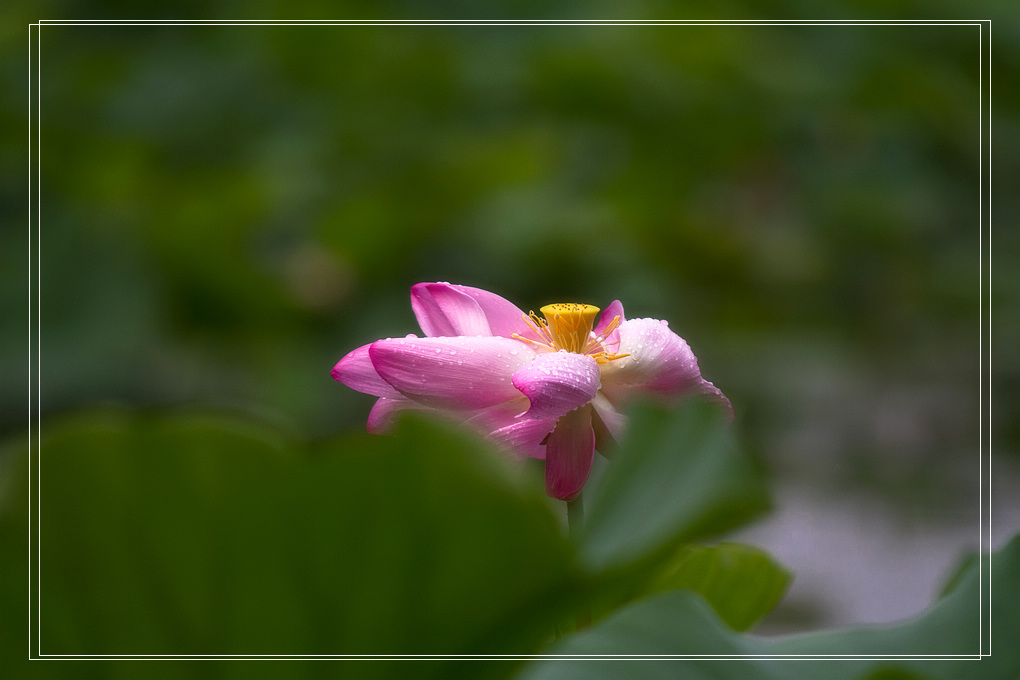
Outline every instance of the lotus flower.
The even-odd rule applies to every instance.
[[[378,397],[366,424],[371,433],[385,432],[395,412],[410,409],[441,411],[473,427],[504,448],[520,456],[545,459],[547,494],[566,501],[578,497],[591,471],[596,449],[605,454],[619,437],[626,422],[619,408],[635,393],[669,396],[704,394],[720,402],[732,413],[728,399],[711,383],[702,378],[697,361],[687,343],[669,329],[666,321],[651,319],[625,319],[622,304],[614,300],[599,317],[600,308],[585,304],[563,303],[541,307],[542,316],[527,314],[501,296],[481,289],[446,283],[420,283],[411,288],[411,306],[425,336],[379,340],[355,349],[340,360],[332,370],[333,378],[356,390]]]

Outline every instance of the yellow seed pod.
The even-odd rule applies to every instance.
[[[556,348],[578,353],[584,353],[590,339],[594,321],[601,308],[592,305],[573,303],[556,303],[544,306],[540,310],[544,317],[554,344]]]

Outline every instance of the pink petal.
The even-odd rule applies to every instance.
[[[382,434],[388,432],[392,427],[395,415],[399,412],[405,410],[414,410],[423,411],[432,410],[419,403],[401,396],[397,392],[398,398],[381,398],[377,400],[370,413],[367,422],[367,431],[372,434]]]
[[[344,356],[334,367],[331,372],[333,379],[341,382],[351,388],[361,392],[380,397],[399,398],[403,396],[378,374],[369,356],[370,345],[363,345]]]
[[[483,310],[493,335],[509,338],[516,333],[528,338],[537,340],[538,336],[529,329],[523,318],[525,316],[522,310],[512,303],[498,295],[482,289],[465,286],[456,286],[457,289],[473,298]]]
[[[513,374],[512,383],[530,400],[530,407],[523,417],[539,419],[559,417],[591,401],[595,396],[600,385],[600,373],[598,363],[588,355],[561,351],[539,354],[529,363]]]
[[[593,331],[596,336],[601,335],[615,317],[619,316],[619,321],[621,324],[625,321],[624,310],[622,304],[619,300],[615,300],[603,311],[599,321]],[[608,335],[604,343],[607,351],[611,353],[616,353],[619,340],[619,332],[618,328]]]
[[[650,319],[634,319],[622,323],[619,329],[620,341],[618,352],[631,354],[629,356],[611,361],[603,366],[602,372],[605,383],[612,386],[633,386],[661,394],[673,395],[698,389],[702,381],[696,358],[685,341],[669,329],[665,321]]]
[[[545,448],[542,442],[555,426],[555,418],[545,421],[523,420],[518,417],[522,410],[527,408],[528,400],[521,394],[516,398],[472,413],[463,422],[512,454],[521,457],[545,458]]]
[[[478,288],[444,283],[419,283],[411,288],[411,301],[414,314],[427,337],[448,337],[466,335],[491,335],[509,338],[515,333],[537,340],[529,330],[523,319],[524,313],[511,302],[493,293]]]
[[[549,438],[546,447],[546,486],[548,495],[565,500],[572,500],[578,496],[591,471],[594,458],[595,435],[591,423],[591,408],[581,408],[558,419],[556,426]]]
[[[488,439],[522,457],[528,457],[542,459],[546,458],[546,447],[542,444],[556,425],[556,419],[523,419],[493,431],[488,435]]]
[[[411,305],[420,326],[427,337],[446,337],[478,335],[492,336],[488,322],[482,309],[474,299],[451,285],[422,283],[411,287]]]
[[[467,410],[486,408],[520,396],[510,379],[514,372],[534,358],[535,352],[519,341],[498,337],[434,337],[378,340],[369,347],[369,355],[378,374],[401,394],[433,408]]]

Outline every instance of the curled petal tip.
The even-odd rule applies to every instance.
[[[566,352],[540,354],[513,374],[512,384],[528,398],[531,407],[522,416],[526,418],[556,418],[590,402],[596,395],[600,386],[600,371],[597,362],[588,355]]]
[[[734,420],[735,414],[732,404],[726,395],[710,381],[704,380],[700,388],[700,392],[710,400],[722,406],[727,416],[727,422],[730,423]]]
[[[355,390],[378,397],[400,397],[400,393],[384,380],[376,370],[369,355],[371,343],[360,347],[350,352],[338,361],[331,370],[331,376],[336,380]]]

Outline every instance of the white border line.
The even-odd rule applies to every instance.
[[[803,655],[729,656],[683,655],[464,655],[308,655],[147,655],[118,655],[100,656],[45,655],[39,660],[54,661],[143,661],[176,660],[211,661],[217,660],[238,661],[242,660],[263,661],[339,660],[350,661],[408,660],[427,661],[471,660],[476,661],[498,660],[547,661],[606,661],[610,660],[627,661],[658,660],[732,661],[751,660],[810,661],[867,661],[884,660],[907,661],[979,661],[982,657],[977,655],[936,657],[928,656],[907,657],[873,656],[819,656],[807,657]]]
[[[988,608],[988,650],[985,654],[984,569],[984,520],[988,518],[987,545],[991,547],[991,495],[990,414],[991,397],[990,268],[991,157],[990,106],[985,110],[984,79],[988,77],[988,99],[991,91],[991,20],[769,20],[341,20],[40,20],[29,24],[29,387],[29,658],[33,660],[316,660],[333,659],[360,660],[538,660],[678,660],[682,659],[715,660],[759,659],[770,660],[978,660],[991,655],[991,612]],[[979,425],[979,505],[979,655],[541,655],[347,655],[325,654],[291,655],[235,655],[41,654],[41,543],[39,517],[41,510],[41,201],[41,25],[64,26],[508,26],[916,26],[977,26],[979,30]],[[36,163],[36,270],[35,423],[36,433],[36,527],[33,523],[32,506],[32,282],[32,67],[35,63],[36,141],[34,152]],[[988,381],[984,381],[985,343],[985,212],[986,190],[988,207]],[[32,543],[34,535],[36,551],[36,631],[37,655],[32,656]],[[985,115],[988,119],[987,138],[989,180],[985,181]],[[984,485],[986,426],[989,490],[985,496]],[[986,51],[984,37],[985,26],[988,30],[988,74],[984,70]],[[36,51],[33,63],[32,33],[35,26]],[[987,589],[990,597],[990,566]]]
[[[489,19],[405,19],[401,20],[349,19],[187,19],[40,19],[36,23],[51,24],[57,22],[68,22],[85,25],[100,23],[120,24],[141,23],[157,25],[166,24],[228,24],[233,23],[259,25],[327,24],[341,24],[364,25],[368,24],[389,25],[401,23],[459,25],[481,21],[502,25],[517,24],[540,24],[549,23],[587,25],[593,24],[622,25],[644,24],[671,25],[701,24],[722,25],[750,23],[772,25],[788,23],[817,25],[876,24],[890,23],[900,25],[915,22],[954,25],[985,22],[990,20],[974,18],[968,19],[881,20],[853,19],[616,19],[515,19],[511,20]]]
[[[630,22],[626,23],[594,22],[570,22],[548,21],[539,23],[515,21],[511,22],[475,21],[453,24],[446,22],[414,22],[405,20],[390,22],[365,22],[361,23],[343,22],[297,22],[285,24],[289,26],[345,26],[349,25],[368,26],[557,26],[577,26],[581,27],[600,26],[715,26],[720,24],[713,22]],[[265,24],[243,23],[234,21],[226,22],[134,22],[112,23],[107,21],[83,23],[83,22],[50,20],[38,24],[53,26],[232,26],[263,26],[275,24]],[[924,21],[908,22],[890,22],[874,23],[856,21],[837,24],[841,26],[878,26],[899,27],[904,26],[967,25],[982,26],[975,22],[937,23]],[[726,26],[783,26],[828,25],[828,23],[816,24],[791,23],[786,21],[766,23],[749,21],[722,23]]]
[[[991,357],[992,340],[991,325],[991,221],[992,217],[991,200],[992,185],[991,180],[992,161],[991,128],[992,116],[991,105],[991,22],[988,21],[988,57],[986,74],[988,81],[987,95],[989,104],[986,111],[987,121],[986,133],[988,146],[986,187],[987,195],[987,210],[985,217],[987,228],[987,245],[988,261],[986,271],[988,284],[987,303],[988,307],[987,322],[988,327],[986,360],[988,365],[986,418],[988,431],[987,441],[988,488],[987,492],[988,550],[992,547],[991,510],[992,506],[991,497],[992,492],[991,419],[992,392]],[[987,655],[991,657],[991,607],[989,605],[987,638],[988,650]],[[989,601],[991,604],[991,565],[989,561],[989,572],[987,585]],[[982,640],[982,655],[984,655],[984,640]],[[984,554],[982,549],[978,554]],[[979,427],[984,425],[980,422]]]
[[[28,411],[29,419],[28,428],[29,450],[28,479],[28,503],[29,507],[28,532],[28,588],[29,598],[28,631],[29,658],[32,658],[32,620],[33,612],[31,604],[32,578],[32,464],[33,402],[32,404],[33,354],[32,333],[33,325],[32,284],[32,238],[33,234],[32,191],[32,161],[33,157],[32,116],[32,65],[33,61],[32,42],[33,25],[29,25],[28,48],[29,77],[28,82],[28,141],[29,145],[28,172],[28,318]]]
[[[41,157],[40,153],[41,145],[41,25],[36,27],[35,37],[36,41],[35,63],[36,67],[35,92],[36,96],[36,143],[35,147],[36,169],[36,258],[35,277],[36,346],[35,350],[36,406],[36,449],[35,464],[36,468],[35,525],[31,521],[32,507],[30,503],[30,526],[35,528],[36,568],[36,579],[35,583],[37,599],[36,619],[37,635],[37,656],[41,656],[41,539],[40,535],[41,523],[39,519],[41,511],[41,375]],[[29,466],[31,471],[33,461],[30,459]],[[30,290],[33,281],[30,277]]]
[[[983,223],[983,115],[983,64],[984,60],[983,47],[983,29],[979,28],[979,76],[978,80],[979,100],[979,119],[978,132],[979,154],[979,184],[978,188],[979,216],[979,323],[978,335],[979,355],[979,402],[978,406],[979,422],[979,452],[983,449],[984,444],[982,423],[984,418],[983,357],[983,288],[983,260],[984,256]],[[984,479],[983,475],[984,459],[979,453],[979,527],[978,554],[979,608],[979,651],[983,651],[984,623],[983,597],[984,587],[983,579],[984,565],[983,525],[985,512],[984,507]]]
[[[858,655],[812,654],[741,655],[677,654],[557,654],[464,654],[460,655],[436,654],[222,654],[45,654],[43,660],[108,660],[141,661],[153,659],[238,660],[279,660],[332,659],[369,660],[402,659],[425,660],[451,660],[455,659],[476,660],[504,660],[619,659],[623,660],[640,659],[665,659],[718,660],[731,661],[738,660],[771,659],[814,661],[822,660],[841,661],[870,660],[894,660],[898,661],[925,660],[951,661],[956,660],[980,660],[982,655]]]

